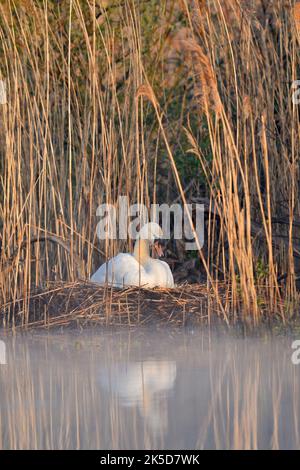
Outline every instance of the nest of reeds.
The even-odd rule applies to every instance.
[[[208,289],[206,284],[181,285],[173,289],[148,289],[133,287],[122,289],[117,289],[88,282],[77,281],[70,283],[62,282],[50,283],[44,288],[37,288],[31,291],[30,296],[24,297],[3,306],[1,310],[1,325],[7,329],[31,328],[76,325],[84,326],[92,324],[109,325],[120,325],[163,324],[170,323],[177,325],[197,324],[209,321],[212,314],[221,318],[225,315],[220,302],[224,304],[227,299],[216,299],[213,288]],[[222,286],[218,285],[218,293],[222,292]]]

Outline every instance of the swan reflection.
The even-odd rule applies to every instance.
[[[167,399],[174,386],[176,377],[176,362],[172,361],[156,361],[149,360],[141,362],[132,362],[121,364],[117,364],[111,367],[102,370],[100,380],[102,386],[112,394],[118,397],[122,406],[127,407],[137,407],[146,424],[154,431],[166,429],[168,424],[167,405]]]

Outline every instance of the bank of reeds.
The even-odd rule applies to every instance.
[[[298,10],[293,1],[253,2],[241,1],[165,1],[137,2],[130,0],[110,2],[69,0],[65,2],[10,1],[0,3],[1,77],[6,82],[7,102],[0,105],[0,186],[0,233],[1,247],[0,270],[0,303],[12,306],[9,315],[14,315],[17,299],[22,299],[22,325],[31,322],[31,293],[46,282],[63,280],[70,282],[87,277],[103,259],[121,250],[130,250],[133,242],[113,240],[100,243],[96,236],[96,208],[101,203],[117,203],[119,195],[126,195],[130,203],[142,203],[206,202],[205,245],[193,259],[193,276],[207,279],[207,292],[212,292],[224,318],[237,307],[251,313],[258,322],[262,313],[259,290],[264,285],[271,315],[276,311],[284,318],[298,306],[297,280],[300,270],[299,215],[299,112],[292,100],[292,84],[299,74]],[[179,242],[171,241],[169,248],[176,272],[189,281],[187,256]],[[229,303],[222,303],[224,284],[228,286]],[[7,309],[2,309],[1,325],[5,324]]]
[[[99,326],[163,326],[167,325],[175,327],[207,325],[243,326],[250,329],[255,326],[253,315],[245,310],[241,298],[237,305],[233,305],[230,287],[228,283],[220,282],[207,288],[207,284],[184,284],[173,289],[150,289],[134,287],[130,287],[123,289],[116,289],[106,286],[99,286],[90,282],[77,281],[75,282],[52,282],[46,286],[32,289],[28,305],[26,297],[20,298],[2,305],[3,324],[6,330],[15,332],[21,329],[51,328]],[[260,319],[262,324],[269,323],[271,312],[276,324],[281,323],[281,318],[276,311],[270,312],[270,304],[266,289],[260,287],[259,292]],[[295,311],[289,317],[288,326],[297,323],[297,315]],[[23,315],[28,310],[28,316]],[[214,295],[217,290],[218,298]]]

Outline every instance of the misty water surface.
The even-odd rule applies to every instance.
[[[214,332],[207,330],[139,330],[103,331],[97,329],[80,333],[37,333],[5,338],[8,365],[0,365],[1,394],[0,405],[0,420],[1,426],[0,449],[74,449],[144,449],[192,449],[215,448],[219,449],[300,448],[300,367],[291,364],[292,338],[265,336],[258,338],[240,338],[233,332]]]

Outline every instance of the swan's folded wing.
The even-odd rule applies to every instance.
[[[107,262],[100,266],[100,268],[91,276],[91,281],[103,284],[107,283],[116,287],[122,287],[129,284],[123,281],[127,274],[131,272],[138,272],[138,268],[139,264],[136,260],[131,254],[121,253]]]
[[[166,281],[166,285],[163,287],[171,288],[175,287],[173,275],[169,266],[165,261],[159,260],[159,261],[163,266],[165,270]]]
[[[133,258],[136,264],[131,263],[131,265],[128,269],[124,277],[124,286],[133,286],[150,287],[148,277],[149,277],[145,271],[144,267],[139,264],[135,258]]]

